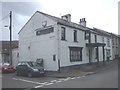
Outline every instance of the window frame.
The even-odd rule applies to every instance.
[[[82,61],[82,51],[83,47],[69,47],[70,56],[69,54],[70,58],[70,62]]]
[[[77,30],[74,30],[73,34],[74,42],[78,42],[77,39]]]
[[[110,47],[110,38],[107,38],[107,47]]]
[[[66,40],[66,28],[65,27],[61,27],[61,40]]]
[[[95,33],[94,37],[95,39],[95,43],[97,43],[97,35]]]

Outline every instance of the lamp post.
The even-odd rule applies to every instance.
[[[10,45],[9,49],[10,59],[10,63],[12,66],[12,11],[10,11],[10,17],[9,15],[10,19],[10,25],[9,26],[7,25],[4,27],[9,27],[10,33]]]

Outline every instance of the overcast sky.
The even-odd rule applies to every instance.
[[[13,35],[12,39],[14,40],[18,40],[18,33],[23,26],[36,11],[40,11],[57,17],[61,17],[61,16],[69,13],[70,15],[71,13],[71,18],[72,22],[79,23],[79,20],[82,18],[86,18],[87,23],[87,27],[93,28],[94,27],[110,32],[117,34],[118,34],[118,1],[120,0],[40,0],[38,1],[34,0],[34,2],[22,2],[24,1],[16,2],[7,2],[12,0],[7,0],[4,3],[5,0],[2,1],[2,18],[0,18],[0,22],[2,22],[2,40],[9,40],[9,28],[3,26],[8,25],[9,25],[9,12],[12,11],[13,17],[12,15],[13,22],[12,35]]]

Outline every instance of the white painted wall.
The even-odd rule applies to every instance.
[[[105,36],[104,37],[104,43],[106,44],[105,49],[105,61],[107,59],[106,56],[106,49],[110,49],[111,51],[111,56],[110,60],[112,60],[113,57],[112,56],[113,52],[112,54],[112,45],[111,38],[109,36],[110,40],[110,47],[107,47],[107,38],[109,37]],[[95,48],[91,48],[92,52],[91,53],[91,58],[92,62],[96,62],[97,60],[95,58],[96,55]],[[102,47],[99,47],[99,60],[102,61],[103,59],[103,54]],[[101,35],[97,35],[97,42],[99,43],[103,43],[103,39],[102,41],[103,36]],[[93,33],[91,33],[91,43],[95,43],[95,34]]]
[[[88,47],[86,47],[86,41],[84,37],[85,33],[84,31],[79,30],[65,26],[61,25],[57,25],[57,23],[51,19],[37,12],[22,29],[19,34],[19,50],[20,56],[19,60],[29,60],[34,61],[38,58],[43,58],[44,62],[44,68],[48,70],[57,71],[58,69],[58,58],[60,61],[60,66],[62,67],[64,66],[77,65],[85,63],[89,63],[89,54]],[[82,54],[82,61],[72,62],[70,62],[69,47],[70,46],[72,46],[83,47]],[[54,32],[49,34],[42,35],[36,36],[36,32],[35,30],[39,28],[42,28],[42,23],[43,21],[47,21],[47,26],[48,26],[52,25],[54,28]],[[61,40],[61,27],[65,27],[66,29],[66,41]],[[103,59],[103,52],[101,47],[99,47],[99,58],[101,62]],[[77,38],[78,42],[74,42],[73,39],[73,31],[76,30],[77,30]],[[95,50],[93,47],[92,53],[92,57],[91,57],[93,62],[95,62]],[[102,43],[102,36],[98,35],[97,36],[97,41]],[[95,41],[95,39],[94,34],[91,34],[91,42],[94,43]],[[56,61],[53,61],[53,55],[56,55]],[[105,49],[111,49],[111,47],[105,47]],[[105,44],[107,40],[105,36]]]
[[[87,52],[86,54],[87,49],[85,47],[85,43],[84,34],[85,32],[72,28],[61,25],[59,25],[59,29],[60,31],[59,36],[62,36],[61,35],[61,27],[65,27],[66,29],[66,41],[62,40],[61,41],[61,37],[60,37],[60,41],[59,45],[60,49],[59,51],[60,55],[60,62],[62,67],[65,66],[75,65],[79,64],[88,63],[88,56],[86,56]],[[70,62],[70,55],[68,54],[70,54],[69,50],[69,46],[71,46],[75,47],[75,46],[79,47],[83,47],[82,54],[82,61]],[[77,41],[79,42],[74,42],[73,39],[73,31],[76,30],[77,30]]]
[[[18,56],[19,52],[19,49],[17,48],[13,49],[12,50],[12,65],[15,66],[18,64],[19,58],[19,54]]]
[[[44,62],[44,68],[48,70],[58,70],[57,58],[56,61],[53,61],[53,55],[56,54],[55,40],[56,36],[55,37],[55,32],[48,34],[37,36],[36,37],[36,32],[35,30],[42,27],[42,23],[43,21],[47,21],[47,26],[53,25],[52,26],[55,28],[56,28],[56,22],[55,22],[47,17],[39,13],[36,13],[31,19],[21,31],[20,30],[19,37],[19,42],[20,56],[20,60],[29,60],[34,61],[38,58],[43,58]],[[53,29],[55,30],[57,29]]]

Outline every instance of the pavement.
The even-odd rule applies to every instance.
[[[93,74],[98,72],[102,70],[105,70],[109,68],[114,64],[119,61],[117,60],[109,60],[111,61],[106,61],[104,65],[103,62],[99,62],[99,65],[98,63],[86,64],[81,66],[80,68],[74,69],[70,70],[72,69],[66,71],[56,72],[46,72],[46,76],[50,77],[61,78],[71,77],[84,76]]]

